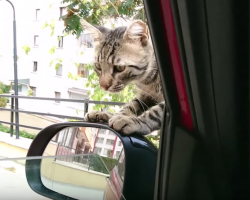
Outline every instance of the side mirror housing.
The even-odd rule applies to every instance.
[[[59,123],[47,127],[40,132],[33,141],[28,151],[26,164],[25,167],[27,181],[32,190],[39,194],[55,200],[78,199],[80,198],[71,197],[49,188],[44,185],[41,178],[41,169],[42,159],[46,159],[46,156],[42,157],[47,146],[51,142],[52,138],[62,130],[73,127],[84,127],[108,130],[117,136],[123,145],[123,149],[125,157],[125,168],[121,193],[123,194],[116,199],[123,199],[122,197],[129,200],[147,199],[151,200],[154,196],[154,188],[157,158],[157,148],[149,141],[145,137],[137,135],[123,136],[106,125],[94,123],[82,122],[70,122],[66,123]],[[109,200],[104,191],[104,195],[103,199]],[[85,199],[83,191],[81,199]],[[64,174],[60,175],[64,177]]]

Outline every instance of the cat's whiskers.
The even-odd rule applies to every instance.
[[[138,89],[145,93],[157,102],[158,102],[154,97],[145,91],[139,88],[136,89]]]
[[[146,107],[149,108],[142,100],[140,100],[138,97],[136,98],[139,102],[140,103],[145,113],[145,110],[143,104],[145,105]],[[143,104],[142,103],[143,103]]]
[[[134,111],[137,117],[137,112],[134,105],[133,101],[131,101]]]

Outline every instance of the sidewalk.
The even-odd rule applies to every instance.
[[[14,134],[11,138],[9,133],[0,132],[0,142],[1,142],[11,145],[22,148],[28,150],[33,140],[31,139],[20,137],[18,138],[20,139],[16,139],[15,135]]]

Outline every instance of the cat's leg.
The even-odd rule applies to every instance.
[[[95,122],[108,122],[110,118],[116,115],[131,116],[138,116],[142,114],[143,112],[147,110],[147,105],[143,102],[142,102],[137,99],[133,99],[128,103],[124,105],[122,109],[118,112],[113,114],[107,112],[93,111],[90,112],[85,115],[85,119],[86,121]]]
[[[113,115],[113,114],[106,112],[96,111],[92,111],[88,113],[85,116],[85,120],[91,122],[108,122],[109,120]]]
[[[109,126],[113,128],[115,130],[124,134],[128,135],[134,133],[145,135],[146,135],[152,132],[161,128],[164,111],[165,106],[165,102],[162,102],[152,107],[138,117],[120,115],[114,116],[109,120]]]

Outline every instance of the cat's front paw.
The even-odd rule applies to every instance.
[[[111,117],[109,121],[109,126],[115,130],[121,133],[128,135],[134,133],[140,133],[140,131],[141,127],[137,120],[127,116],[123,115],[116,115],[112,117]]]
[[[88,113],[85,116],[85,120],[91,122],[108,122],[109,120],[112,116],[112,114],[104,112],[96,111],[92,111]]]

